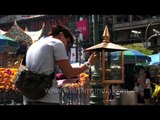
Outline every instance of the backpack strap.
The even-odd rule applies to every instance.
[[[57,67],[55,67],[53,72],[49,75],[50,77],[50,78],[54,79],[55,78],[56,68]]]
[[[55,75],[55,71],[53,72],[49,75],[50,77],[50,78],[54,79]]]

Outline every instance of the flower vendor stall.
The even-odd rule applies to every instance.
[[[9,104],[14,101],[16,103],[22,103],[22,99],[23,99],[21,94],[15,86],[14,83],[17,76],[18,70],[19,69],[13,68],[0,68],[0,104]]]

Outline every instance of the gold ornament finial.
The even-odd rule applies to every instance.
[[[105,42],[109,42],[110,37],[109,32],[107,25],[106,24],[103,34],[103,41]]]

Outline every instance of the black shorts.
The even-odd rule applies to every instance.
[[[151,96],[150,89],[144,89],[144,99],[149,99]]]

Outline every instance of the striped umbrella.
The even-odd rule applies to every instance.
[[[124,51],[124,63],[127,64],[134,64],[139,65],[144,64],[142,65],[147,64],[151,61],[151,58],[148,56],[138,51],[133,49],[128,49],[130,50]],[[115,52],[111,55],[113,56],[113,60],[118,60],[119,59],[118,55],[119,57],[118,53],[120,52]],[[116,57],[117,55],[117,59]]]

